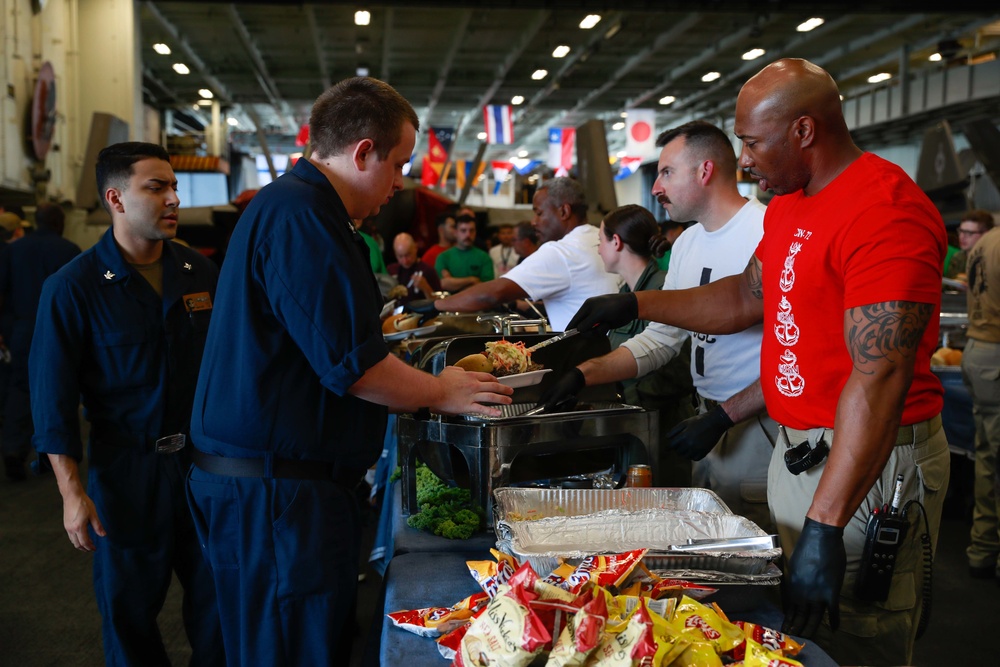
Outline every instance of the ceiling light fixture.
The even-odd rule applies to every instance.
[[[891,79],[891,73],[882,72],[868,77],[867,81],[870,83],[879,83]]]
[[[200,106],[208,106],[212,105],[213,101],[206,99],[200,99],[202,100],[198,100],[197,105]]]
[[[520,95],[516,95],[512,97],[511,102],[512,105],[519,105],[523,103],[524,101],[524,97]]]
[[[532,73],[531,78],[534,80],[540,80],[546,77],[548,73],[548,71],[544,69],[537,69]]]
[[[360,77],[367,77],[369,74],[369,67],[361,65],[356,68],[356,75]]]
[[[227,120],[228,125],[235,127],[239,125],[239,120],[234,117],[228,117]]]
[[[620,121],[613,124],[612,127],[613,130],[620,130],[625,128],[625,123]]]
[[[667,95],[659,99],[659,103],[662,105],[667,105],[671,104],[676,101],[676,97],[671,95]]]
[[[706,83],[714,81],[720,78],[721,74],[716,71],[712,71],[705,74],[701,77],[701,81]]]
[[[625,157],[627,156],[627,152],[623,150],[616,153],[616,157],[620,159]]]
[[[746,61],[751,61],[756,59],[760,57],[765,54],[765,50],[760,48],[755,48],[746,52],[742,55],[742,59]]]
[[[186,75],[190,73],[189,68],[185,64],[181,63],[174,63],[172,67],[175,72],[182,75]]]
[[[797,32],[808,32],[824,24],[826,19],[815,17],[807,20],[796,27]]]
[[[520,158],[525,158],[527,157],[529,153],[527,150],[523,149],[519,151],[518,150],[517,156]]]
[[[355,24],[359,26],[365,26],[369,25],[370,21],[370,12],[366,10],[357,10],[354,16]]]
[[[559,45],[553,50],[552,55],[555,58],[562,58],[566,56],[571,50],[568,45]]]
[[[170,55],[171,51],[170,47],[164,43],[156,43],[152,47],[157,54],[164,55]]]
[[[587,15],[580,23],[579,26],[582,29],[590,29],[597,25],[597,23],[601,20],[601,16],[594,14]]]
[[[627,111],[624,111],[620,112],[620,117],[623,118],[627,118],[628,114],[628,112]]]
[[[477,134],[477,138],[481,141],[483,141],[487,139],[487,133],[485,132],[481,132]]]
[[[941,54],[937,52],[935,52],[929,56],[928,60],[932,62],[938,62],[942,60],[943,58]]]
[[[211,90],[203,88],[198,91],[200,96],[205,99],[212,99],[214,96]]]

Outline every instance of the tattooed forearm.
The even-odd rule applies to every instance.
[[[763,299],[763,295],[762,278],[761,274],[762,270],[762,265],[755,255],[752,255],[744,272],[744,276],[748,287],[754,297],[758,299]]]
[[[933,312],[931,304],[902,301],[895,301],[868,305],[850,309],[847,314],[848,320],[845,324],[847,341],[855,367],[862,372],[871,373],[870,363],[883,360],[895,363],[914,354]]]

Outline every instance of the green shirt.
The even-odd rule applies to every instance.
[[[492,260],[486,252],[474,246],[464,250],[456,246],[446,250],[439,255],[435,263],[435,268],[440,277],[444,277],[443,271],[447,270],[452,278],[463,278],[473,276],[484,282],[494,279],[494,272]]]
[[[370,250],[370,259],[373,272],[387,274],[387,268],[381,251],[376,241],[370,235],[358,230],[358,234],[364,239]]]

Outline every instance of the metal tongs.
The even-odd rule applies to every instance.
[[[676,545],[671,545],[668,550],[677,552],[704,551],[748,551],[773,549],[780,546],[780,538],[776,535],[768,535],[764,536],[731,538],[711,538],[697,539],[689,538],[686,544]]]
[[[531,354],[542,348],[546,347],[552,344],[566,339],[579,333],[578,329],[569,329],[552,337],[530,347],[525,350],[525,354]]]

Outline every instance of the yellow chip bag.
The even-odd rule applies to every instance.
[[[722,667],[723,663],[711,643],[701,641],[697,641],[690,644],[684,651],[671,665],[671,667]]]
[[[743,631],[712,608],[688,597],[683,595],[674,614],[673,621],[684,630],[697,629],[702,635],[701,639],[710,643],[718,655],[730,651],[744,641]]]
[[[746,640],[746,652],[744,660],[744,667],[803,667],[802,663],[788,657],[784,657],[778,652],[771,651],[761,645],[749,637]]]

